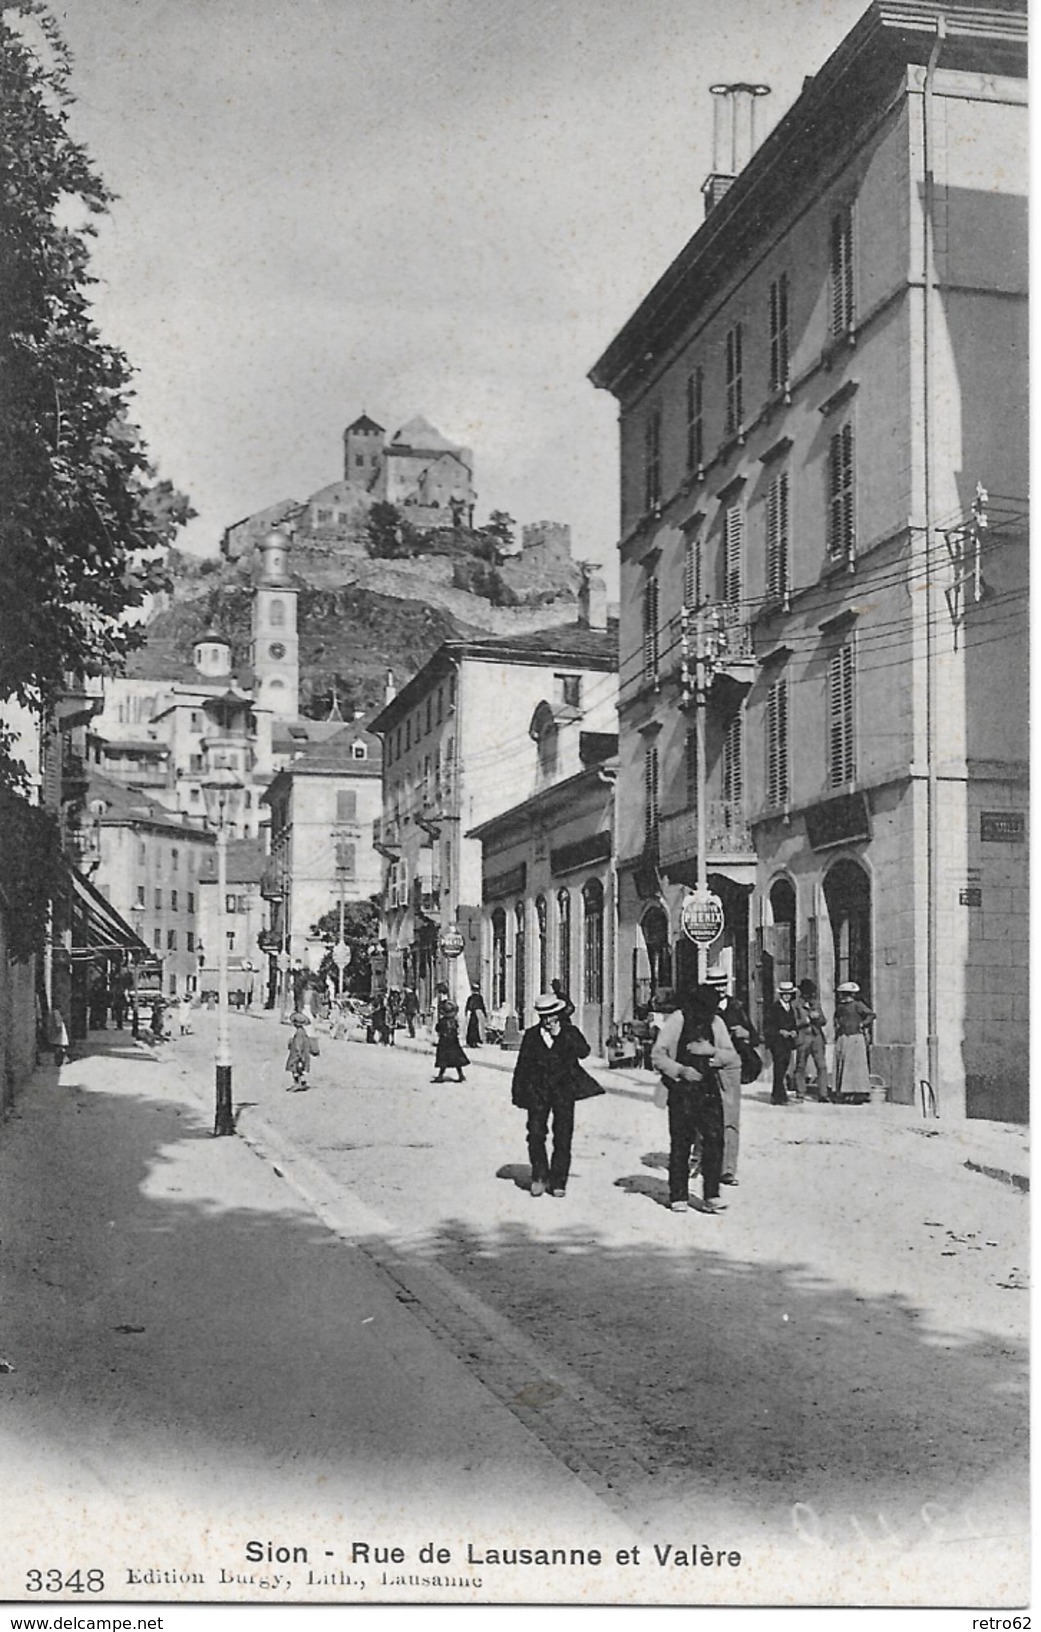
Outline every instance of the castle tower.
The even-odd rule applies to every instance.
[[[289,539],[282,532],[272,531],[266,535],[260,547],[261,566],[254,592],[251,658],[254,682],[254,705],[280,718],[295,718],[299,712],[299,647],[297,629],[297,591],[291,582],[288,565]]]
[[[384,449],[384,429],[364,413],[343,432],[344,452],[344,479],[347,483],[367,489],[382,465]]]

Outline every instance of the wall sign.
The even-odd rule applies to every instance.
[[[980,816],[980,838],[982,842],[1013,843],[1025,843],[1026,831],[1025,811],[981,811]]]

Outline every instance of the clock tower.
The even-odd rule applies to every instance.
[[[291,582],[288,565],[290,542],[286,535],[277,530],[266,535],[260,546],[261,565],[254,592],[252,658],[254,707],[270,711],[276,718],[296,718],[299,712],[299,652],[297,628],[297,590]]]

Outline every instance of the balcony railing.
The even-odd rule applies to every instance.
[[[705,818],[706,857],[745,856],[753,853],[751,831],[739,806],[729,801],[711,801],[706,805]],[[661,816],[659,824],[659,847],[661,864],[665,866],[686,860],[697,860],[697,816],[695,808],[685,810]]]
[[[270,872],[266,872],[261,876],[260,885],[260,896],[266,900],[280,900],[284,892],[283,882],[277,874]]]
[[[372,834],[372,845],[378,851],[384,854],[387,850],[400,851],[399,822],[393,818],[376,817],[373,821]]]

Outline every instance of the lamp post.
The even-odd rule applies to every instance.
[[[240,784],[232,771],[215,772],[213,779],[203,784],[211,822],[216,832],[217,872],[217,927],[218,1021],[215,1060],[215,1114],[214,1137],[229,1136],[235,1133],[232,1092],[232,1061],[230,1043],[226,911],[228,819],[232,797]]]

